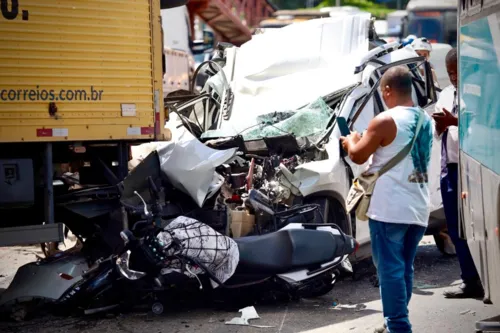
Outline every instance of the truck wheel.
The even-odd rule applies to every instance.
[[[450,237],[447,232],[447,229],[442,231],[434,234],[433,236],[437,247],[439,251],[443,254],[447,256],[452,256],[456,255],[456,252],[455,247]]]

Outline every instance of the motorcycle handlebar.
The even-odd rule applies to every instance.
[[[139,197],[141,201],[141,205],[132,205],[122,200],[121,204],[130,214],[135,215],[144,215],[147,220],[152,222],[156,219],[161,217],[160,215],[162,211],[162,205],[160,202],[160,192],[153,179],[150,175],[147,179],[151,199],[147,203],[141,195],[140,195],[138,191],[134,191],[134,194]]]

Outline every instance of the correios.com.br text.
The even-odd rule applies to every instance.
[[[61,89],[57,90],[53,89],[41,89],[38,85],[35,89],[0,89],[0,100],[3,101],[97,101],[102,100],[103,90],[98,90],[91,86],[90,89]]]

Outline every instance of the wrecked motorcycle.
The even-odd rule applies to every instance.
[[[156,230],[155,235],[150,234],[140,241],[140,247],[123,254],[117,261],[122,272],[134,272],[134,278],[141,279],[153,278],[155,286],[155,301],[152,305],[152,311],[157,314],[163,312],[165,299],[162,295],[173,285],[177,288],[187,285],[193,287],[197,282],[200,290],[207,290],[215,296],[236,298],[269,294],[278,294],[287,295],[293,298],[308,297],[317,297],[327,293],[333,288],[335,281],[335,270],[346,261],[348,256],[357,250],[358,244],[353,238],[346,235],[335,224],[291,223],[279,231],[261,236],[244,237],[233,240],[212,230],[204,231],[197,234],[195,230],[211,229],[202,223],[185,217],[179,217],[163,230]],[[123,233],[126,243],[137,243],[137,239],[133,233]],[[224,257],[227,258],[214,264],[214,259]],[[186,230],[185,235],[178,230]]]
[[[289,223],[282,230],[262,236],[245,237],[234,240],[217,232],[199,221],[181,216],[162,229],[153,223],[161,216],[162,208],[154,181],[148,176],[151,204],[147,204],[143,197],[137,191],[133,192],[143,202],[143,207],[135,207],[146,219],[135,222],[133,228],[119,233],[125,244],[118,253],[97,261],[88,269],[80,254],[64,254],[57,258],[26,265],[20,268],[6,294],[15,303],[19,305],[25,300],[48,300],[56,312],[64,314],[79,312],[90,314],[131,307],[149,302],[154,313],[163,313],[164,305],[171,297],[171,290],[203,290],[218,294],[235,294],[257,289],[262,293],[280,292],[295,297],[315,297],[329,292],[333,287],[335,280],[334,270],[345,262],[348,256],[357,250],[358,244],[352,237],[346,235],[334,224]],[[22,288],[29,284],[33,295],[30,299],[23,299],[16,288]],[[36,280],[20,272],[30,270],[32,275],[39,275]],[[47,286],[55,289],[39,293],[34,289],[47,290]],[[40,284],[51,280],[50,286]],[[6,304],[3,294],[2,306]]]

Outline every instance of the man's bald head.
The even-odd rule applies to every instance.
[[[446,65],[455,64],[455,66],[458,62],[458,55],[457,48],[452,48],[447,54],[445,60]]]
[[[396,66],[388,69],[384,74],[380,82],[380,86],[383,92],[387,91],[388,92],[399,99],[411,98],[412,86],[412,80],[411,76],[410,71],[407,66]]]

